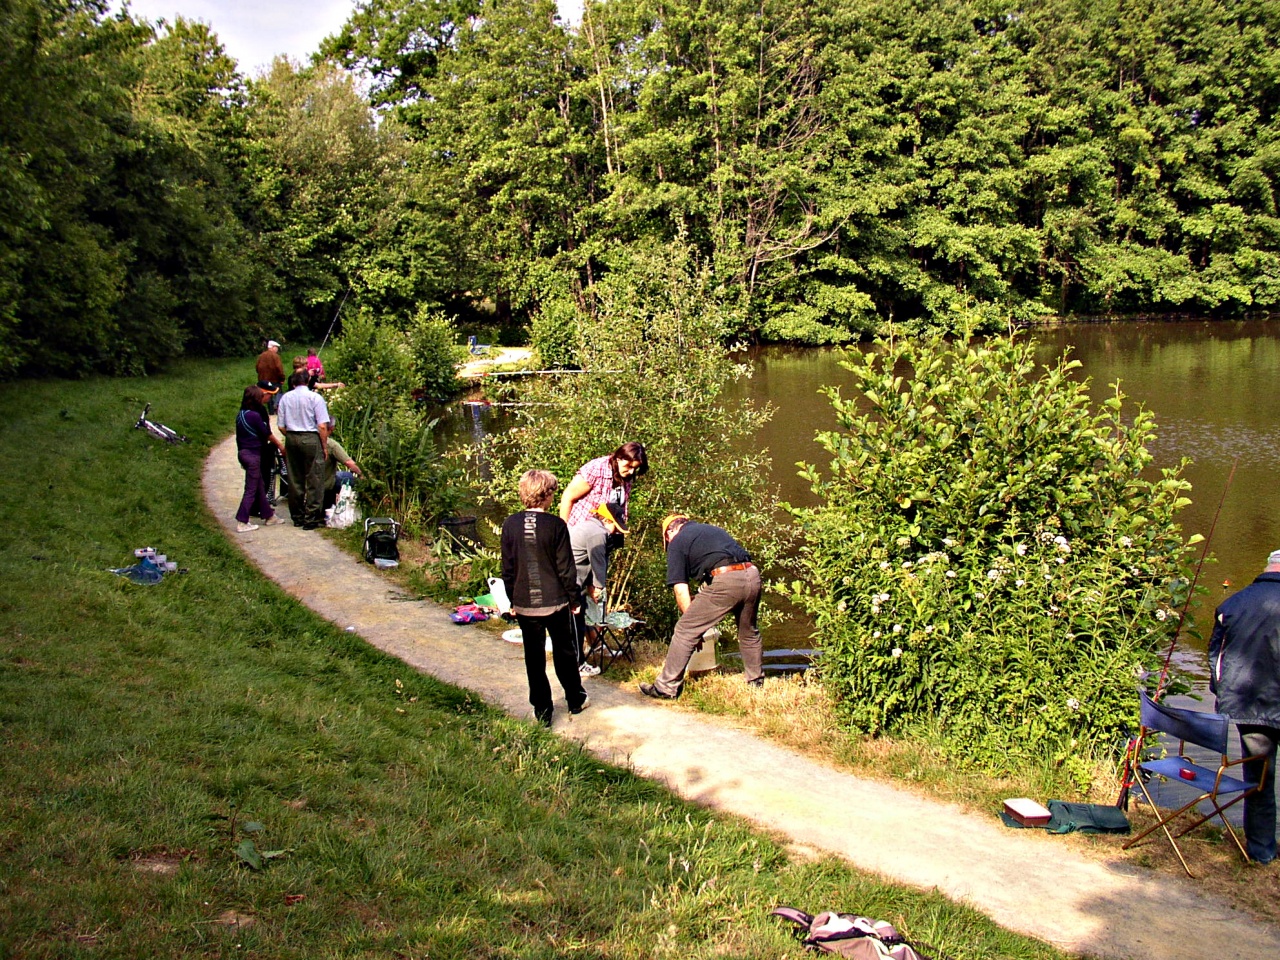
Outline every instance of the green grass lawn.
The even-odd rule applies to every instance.
[[[887,919],[954,958],[1060,956],[942,898],[881,884],[835,861],[794,861],[779,844],[731,819],[706,813],[534,726],[496,713],[463,691],[417,674],[312,614],[256,573],[206,512],[199,485],[207,448],[229,432],[252,362],[183,363],[170,374],[144,379],[0,384],[0,422],[9,458],[0,486],[0,802],[0,957],[520,958],[799,957],[802,949],[768,910],[779,904],[853,911]],[[148,544],[189,570],[152,587],[136,586],[110,573]],[[131,427],[148,400],[154,417],[192,438],[189,445],[168,446]]]

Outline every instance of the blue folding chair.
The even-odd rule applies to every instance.
[[[1154,702],[1145,690],[1140,690],[1140,742],[1146,742],[1147,736],[1161,733],[1179,741],[1177,754],[1140,762],[1137,781],[1147,802],[1157,814],[1157,822],[1123,844],[1123,849],[1130,849],[1158,828],[1164,832],[1189,877],[1193,876],[1176,840],[1215,816],[1219,818],[1245,859],[1249,859],[1244,846],[1223,813],[1260,787],[1260,783],[1248,781],[1228,774],[1233,768],[1260,757],[1250,757],[1232,761],[1228,757],[1228,734],[1231,721],[1226,715],[1172,707]],[[1177,809],[1161,814],[1145,782],[1151,776],[1157,776],[1195,789],[1196,795]],[[1213,807],[1175,834],[1170,832],[1169,823],[1207,800]],[[1186,755],[1187,744],[1194,744],[1217,755],[1217,768],[1204,765],[1213,761],[1196,762]]]

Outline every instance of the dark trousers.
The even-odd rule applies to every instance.
[[[296,527],[306,524],[324,524],[323,501],[325,481],[325,451],[318,432],[287,432],[285,441],[286,457],[289,476],[288,499],[291,519]]]
[[[1244,763],[1245,779],[1254,782],[1262,775],[1264,763],[1266,767],[1261,790],[1245,798],[1243,819],[1246,839],[1246,850],[1252,860],[1262,863],[1268,863],[1275,859],[1277,850],[1276,827],[1275,767],[1280,729],[1264,726],[1237,724],[1243,756],[1262,755],[1265,759]]]
[[[761,584],[760,571],[754,565],[744,570],[724,572],[699,589],[677,624],[661,671],[653,685],[661,692],[670,696],[679,696],[689,661],[702,640],[703,634],[731,612],[735,614],[738,639],[746,681],[751,682],[763,677],[763,660],[762,643],[757,624]]]
[[[239,462],[245,472],[245,485],[241,503],[236,515],[237,522],[248,523],[251,516],[258,516],[265,520],[270,519],[274,516],[274,511],[267,499],[262,467],[262,453],[243,449],[238,452]]]
[[[525,665],[529,688],[529,701],[538,720],[549,723],[553,714],[552,691],[547,677],[545,647],[547,635],[551,638],[553,664],[556,676],[564,691],[570,711],[579,709],[587,696],[583,687],[578,667],[578,643],[572,615],[567,606],[549,615],[541,616],[516,615],[522,634]]]

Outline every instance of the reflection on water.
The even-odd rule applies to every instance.
[[[1210,589],[1206,600],[1210,607],[1231,591],[1247,584],[1263,568],[1268,552],[1280,546],[1280,527],[1269,499],[1280,454],[1280,431],[1269,405],[1280,378],[1280,324],[1267,321],[1098,324],[1064,326],[1037,332],[1042,360],[1050,362],[1068,348],[1082,366],[1076,375],[1089,378],[1095,401],[1111,395],[1110,384],[1119,381],[1123,393],[1155,414],[1159,437],[1150,445],[1158,467],[1173,467],[1184,457],[1192,460],[1184,475],[1191,483],[1193,504],[1182,513],[1184,532],[1208,534],[1234,460],[1239,462],[1212,540],[1213,563],[1206,563],[1200,583]],[[814,503],[813,495],[796,474],[795,462],[806,461],[824,465],[827,459],[814,440],[815,431],[835,428],[829,401],[818,392],[823,385],[842,387],[850,397],[851,375],[840,366],[841,351],[769,347],[751,352],[755,375],[735,388],[737,395],[774,405],[776,415],[754,440],[770,450],[774,463],[772,477],[783,499],[800,506]],[[799,625],[766,638],[770,645],[803,646],[804,627]],[[1184,666],[1202,669],[1204,640],[1189,639]]]

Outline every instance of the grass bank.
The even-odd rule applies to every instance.
[[[798,944],[766,912],[777,903],[850,909],[887,919],[954,958],[1061,956],[939,896],[888,886],[832,860],[807,861],[732,819],[707,814],[533,726],[493,712],[465,692],[421,676],[310,613],[256,573],[207,515],[198,484],[207,448],[229,430],[250,363],[185,363],[168,375],[145,379],[0,385],[0,422],[14,461],[0,480],[0,583],[0,956],[20,958],[177,956],[493,958],[799,957]],[[131,562],[133,547],[153,545],[188,570],[154,587],[136,586],[106,571]],[[148,400],[155,416],[193,439],[189,445],[169,447],[130,427]]]

